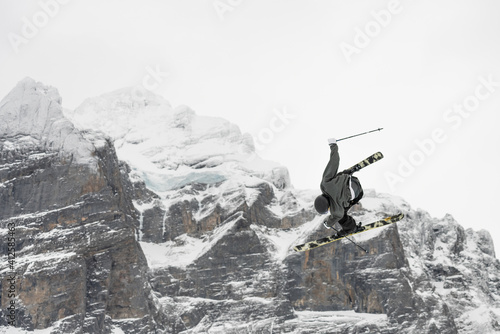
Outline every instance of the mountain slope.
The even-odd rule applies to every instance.
[[[353,238],[370,252],[366,254],[347,241],[336,242],[305,253],[293,253],[293,245],[327,234],[312,206],[317,190],[307,191],[293,188],[286,168],[276,163],[262,160],[255,153],[251,137],[240,132],[237,126],[219,118],[200,116],[184,106],[174,108],[162,98],[149,93],[137,100],[132,89],[124,89],[86,100],[77,110],[60,111],[60,99],[53,89],[26,79],[15,90],[28,88],[30,94],[17,92],[2,101],[0,109],[15,124],[45,120],[45,125],[5,126],[0,134],[0,198],[4,204],[0,210],[0,235],[5,240],[8,222],[15,221],[18,226],[18,272],[22,280],[19,290],[20,324],[27,329],[44,328],[53,333],[365,333],[468,333],[497,331],[500,312],[500,268],[489,232],[465,230],[449,215],[437,220],[396,197],[365,189],[365,198],[351,210],[356,220],[366,223],[397,212],[405,212],[405,219],[397,224],[358,235]],[[2,311],[7,305],[7,282],[2,281]],[[62,132],[45,131],[55,122],[65,124]],[[8,271],[4,255],[0,268],[2,276]]]

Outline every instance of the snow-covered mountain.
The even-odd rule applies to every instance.
[[[348,242],[339,242],[304,253],[293,253],[292,245],[326,235],[320,218],[311,207],[318,190],[295,190],[285,167],[257,157],[251,137],[240,132],[237,126],[219,118],[200,116],[186,106],[173,108],[165,99],[150,93],[139,100],[129,88],[86,100],[77,110],[61,110],[58,91],[26,78],[0,104],[0,117],[10,121],[0,126],[0,239],[7,240],[9,222],[16,222],[16,253],[18,325],[40,333],[398,333],[490,333],[500,330],[500,268],[489,232],[465,230],[449,215],[439,220],[420,210],[415,210],[401,198],[366,190],[364,199],[352,211],[357,220],[365,223],[401,211],[407,217],[397,224],[354,236],[355,240],[370,251],[367,255]],[[2,278],[0,333],[7,330],[5,319],[9,284]],[[0,273],[4,278],[9,271],[5,250],[0,262]]]
[[[3,139],[7,139],[3,144],[7,146],[14,145],[24,147],[37,146],[47,151],[55,152],[61,155],[71,156],[77,163],[95,166],[96,161],[91,154],[94,150],[93,144],[86,140],[80,132],[74,128],[73,124],[62,116],[61,98],[55,88],[34,82],[31,78],[25,78],[1,102],[0,107],[2,111],[2,119],[0,123],[0,133]]]
[[[53,333],[99,333],[112,327],[111,319],[136,319],[135,324],[148,330],[154,327],[149,316],[155,310],[147,279],[147,263],[143,253],[135,239],[135,215],[128,194],[123,191],[124,183],[112,143],[98,134],[79,131],[63,116],[60,97],[56,90],[27,78],[20,82],[0,103],[0,120],[8,119],[9,124],[3,124],[0,136],[0,247],[2,251],[0,261],[1,292],[0,331],[11,333],[13,328],[2,327],[13,321],[15,325],[28,330],[51,328]]]
[[[131,166],[136,176],[146,181],[147,186],[157,192],[161,192],[179,189],[190,183],[214,184],[227,179],[228,175],[239,171],[241,178],[258,177],[274,182],[278,188],[288,187],[290,182],[286,169],[273,162],[262,160],[255,153],[252,136],[246,134],[242,134],[237,126],[221,118],[197,116],[194,111],[185,106],[172,108],[169,103],[160,97],[152,94],[148,95],[142,100],[136,100],[132,88],[119,90],[93,99],[87,99],[80,107],[73,111],[67,109],[66,114],[79,128],[101,131],[113,139],[119,156]]]

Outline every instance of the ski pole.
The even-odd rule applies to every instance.
[[[345,138],[337,139],[337,142],[347,139],[363,135],[373,132],[378,131],[380,131],[384,128],[379,128],[374,130],[373,130],[358,134],[346,137]]]
[[[343,237],[345,238],[355,245],[356,246],[362,250],[366,253],[368,253],[368,250],[365,249],[358,244],[352,240],[351,240],[347,235]],[[335,227],[331,226],[330,227],[337,232],[338,235],[339,231],[339,229],[338,231]]]

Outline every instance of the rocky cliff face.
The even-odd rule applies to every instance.
[[[0,270],[2,274],[0,324],[6,325],[6,308],[13,299],[17,307],[16,324],[30,330],[54,326],[54,333],[86,332],[91,333],[107,333],[112,325],[111,319],[137,319],[144,327],[145,334],[152,325],[151,316],[154,312],[147,280],[147,263],[143,253],[135,238],[135,214],[130,199],[123,190],[123,179],[112,143],[98,136],[79,132],[63,116],[57,91],[25,78],[0,104],[0,116],[8,118],[8,124],[3,123],[0,138],[0,227],[2,257]],[[7,226],[15,226],[15,248],[14,269],[17,276],[15,283],[15,299],[8,296],[9,283],[5,280],[9,271],[7,257]]]
[[[367,190],[363,199],[352,211],[357,220],[366,223],[397,212],[404,212],[406,216],[402,222],[353,237],[370,252],[366,254],[345,240],[304,253],[293,253],[292,245],[326,235],[321,220],[313,211],[312,203],[317,191],[303,191],[292,188],[286,168],[256,157],[251,139],[225,120],[199,116],[186,107],[173,108],[160,97],[149,95],[139,101],[126,89],[87,100],[78,110],[65,112],[70,122],[60,113],[60,99],[55,91],[25,79],[0,105],[0,111],[9,115],[12,124],[30,123],[45,111],[47,125],[56,120],[63,132],[44,131],[48,125],[32,127],[3,126],[0,147],[0,238],[6,240],[9,221],[16,224],[16,270],[20,279],[17,287],[18,323],[26,329],[49,328],[52,333],[347,333],[478,333],[487,333],[499,330],[500,300],[500,267],[488,232],[465,230],[449,216],[437,220],[400,199]],[[2,279],[2,313],[7,309],[9,283]],[[5,255],[0,267],[2,278],[9,271]]]

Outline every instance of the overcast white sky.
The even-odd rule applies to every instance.
[[[0,0],[0,97],[4,96],[26,75],[60,90],[64,107],[74,109],[85,99],[128,86],[145,85],[171,102],[173,106],[186,104],[199,114],[223,117],[239,125],[242,131],[253,135],[261,156],[281,163],[289,168],[295,188],[317,189],[329,153],[326,138],[342,137],[380,127],[384,131],[343,142],[339,147],[344,168],[377,151],[383,151],[385,159],[357,174],[364,187],[399,196],[439,218],[449,212],[465,227],[490,230],[500,250],[500,223],[497,216],[500,182],[499,170],[500,116],[500,2],[492,0],[464,1],[443,1],[221,0],[141,0],[35,0]]]

